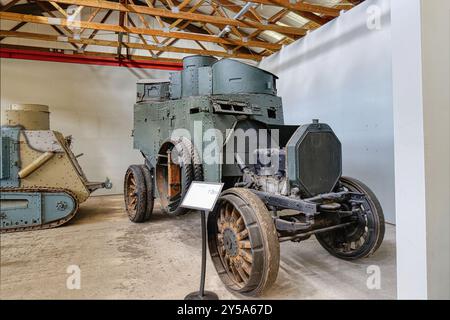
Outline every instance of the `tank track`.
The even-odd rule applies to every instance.
[[[5,233],[9,233],[26,231],[30,231],[46,229],[57,227],[68,222],[70,220],[75,216],[79,208],[79,201],[75,194],[71,191],[67,189],[61,188],[37,187],[29,187],[25,188],[17,187],[11,188],[0,188],[0,192],[15,192],[19,193],[24,192],[29,192],[52,193],[65,193],[73,198],[75,205],[74,210],[70,214],[63,218],[55,221],[37,226],[19,227],[15,228],[1,229],[0,232],[1,234]]]

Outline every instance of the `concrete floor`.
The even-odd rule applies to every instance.
[[[54,229],[1,235],[0,250],[0,299],[181,299],[188,293],[198,288],[200,264],[200,219],[198,214],[192,213],[178,218],[166,216],[156,209],[151,221],[141,224],[132,224],[124,212],[122,196],[91,197],[81,208],[79,213],[68,225]],[[379,250],[373,257],[354,262],[342,261],[329,255],[314,238],[298,244],[289,242],[281,244],[281,257],[280,270],[276,283],[263,298],[276,299],[396,299],[395,256],[395,228],[388,225],[384,242]],[[243,297],[234,295],[225,289],[218,277],[208,255],[206,288],[216,292],[221,299],[238,299]],[[81,272],[81,290],[68,290],[65,284],[69,275],[66,271],[69,265],[79,265]],[[381,289],[369,290],[366,283],[368,277],[367,269],[372,264],[381,268]]]

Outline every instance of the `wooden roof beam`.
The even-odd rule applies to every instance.
[[[119,44],[118,41],[114,41],[82,38],[78,39],[70,37],[66,39],[53,35],[24,32],[10,31],[0,31],[0,36],[44,41],[53,42],[72,42],[85,45],[91,45],[111,47],[117,48]],[[135,49],[151,50],[155,50],[180,53],[189,54],[206,54],[215,56],[236,58],[253,60],[257,61],[261,60],[261,57],[257,55],[245,54],[231,54],[227,52],[208,50],[176,47],[170,46],[166,47],[162,47],[155,45],[141,43],[123,42],[124,46]]]
[[[289,0],[252,0],[252,2],[257,3],[268,5],[283,7],[291,10],[292,11],[297,11],[314,13],[332,17],[338,17],[340,14],[340,9],[331,7],[321,6],[323,5],[312,4],[304,2],[299,2],[293,3]]]
[[[24,54],[29,51],[29,55],[32,57],[36,57],[34,52],[40,52],[54,54],[61,54],[65,55],[70,58],[74,57],[99,58],[112,58],[117,61],[115,54],[111,53],[104,52],[100,52],[86,51],[82,53],[76,52],[63,54],[62,49],[53,47],[45,47],[16,45],[2,44],[0,52],[6,53],[4,57],[8,57],[8,54],[2,49],[13,50],[18,50],[23,51],[19,54]],[[180,64],[180,68],[181,68],[182,59],[164,58],[157,58],[146,56],[131,55],[129,61],[126,61],[127,64],[134,61],[147,61],[164,62],[168,62]],[[140,67],[138,66],[130,65],[130,67]],[[59,61],[62,62],[69,62],[67,61]],[[173,68],[178,70],[179,68]],[[79,62],[83,63],[82,61]]]
[[[282,33],[302,36],[306,34],[307,30],[302,28],[276,25],[272,24],[263,24],[252,21],[244,21],[203,14],[195,13],[180,12],[176,13],[166,9],[154,8],[146,6],[125,4],[102,0],[56,0],[52,2],[75,5],[99,8],[125,12],[131,12],[145,14],[152,16],[156,16],[202,22],[220,26],[228,25],[237,27],[258,29],[263,30],[268,30]],[[42,0],[48,2],[51,0]]]
[[[0,7],[0,11],[6,11],[12,7],[20,1],[21,0],[12,0],[10,1],[6,4]]]
[[[102,23],[106,22],[110,15],[111,15],[112,11],[110,10],[108,10],[104,16],[102,18],[100,22],[101,23]],[[88,39],[93,39],[97,34],[99,30],[97,29],[98,30],[93,30],[93,32],[89,35]],[[87,45],[88,44],[83,44],[82,48],[81,46],[81,51],[84,51],[86,49]]]
[[[65,36],[67,35],[63,32],[66,31],[68,35],[73,35],[73,31],[68,28],[64,26],[59,27],[54,25],[50,25],[50,27],[56,31],[60,36]],[[42,3],[38,2],[37,1],[37,5],[52,18],[56,18],[56,15],[54,14],[47,8]],[[80,49],[75,43],[71,42],[71,46],[78,50]]]
[[[212,0],[213,2],[225,7],[227,9],[233,12],[238,13],[242,8],[242,6],[236,4],[229,0]],[[252,8],[251,7],[250,11],[245,13],[244,17],[255,22],[255,18],[253,17],[257,17],[258,21],[256,22],[260,23],[268,24],[272,23],[269,20],[262,17]],[[281,34],[286,36],[286,34],[282,33]],[[277,24],[272,24],[275,25]]]
[[[127,32],[135,34],[151,35],[166,37],[198,41],[207,42],[236,46],[246,46],[277,50],[281,48],[281,45],[266,42],[249,40],[247,41],[237,40],[229,38],[220,38],[216,36],[190,33],[186,32],[168,31],[154,29],[138,28],[128,26],[123,27],[116,25],[92,22],[78,21],[69,21],[63,18],[52,19],[42,16],[26,15],[7,12],[0,12],[0,19],[23,22],[37,23],[47,25],[74,26],[82,28],[115,32]]]
[[[18,30],[23,26],[27,24],[26,22],[19,22],[19,23],[15,25],[15,26],[8,30],[11,31],[16,31]],[[1,41],[6,37],[0,37],[0,41]]]

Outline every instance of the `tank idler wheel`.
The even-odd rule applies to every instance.
[[[366,213],[360,215],[355,225],[327,232],[317,233],[316,237],[319,242],[330,254],[341,259],[348,260],[354,260],[372,255],[379,247],[383,241],[385,230],[385,222],[382,208],[374,193],[363,183],[355,179],[346,177],[342,177],[340,180],[341,189],[347,191],[361,193],[365,195],[366,201],[360,205],[362,210]]]
[[[131,165],[127,170],[125,175],[124,182],[124,190],[125,206],[129,219],[133,222],[137,223],[146,221],[149,216],[147,208],[147,197],[148,192],[146,182],[145,173],[140,165]]]
[[[218,200],[215,210],[208,215],[208,235],[209,249],[213,263],[223,283],[232,291],[251,296],[259,296],[275,282],[279,267],[280,251],[277,233],[270,214],[262,201],[253,193],[247,189],[241,188],[232,188],[223,192]]]

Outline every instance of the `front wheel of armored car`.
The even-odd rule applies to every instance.
[[[232,291],[246,295],[259,296],[275,282],[278,273],[280,254],[279,242],[276,230],[270,214],[262,201],[248,189],[240,188],[232,188],[223,192],[218,200],[215,210],[208,215],[208,237],[209,249],[213,263],[223,283]]]
[[[343,228],[321,233],[317,233],[316,237],[320,244],[332,255],[345,260],[353,260],[370,256],[377,250],[383,241],[385,230],[385,222],[382,208],[374,193],[363,183],[355,179],[346,177],[340,179],[340,191],[349,191],[363,194],[365,197],[365,201],[359,205],[362,213],[358,216],[357,222],[353,225]]]
[[[152,190],[151,173],[147,172],[147,168],[140,165],[130,165],[126,172],[124,180],[124,195],[126,211],[130,220],[137,223],[148,220],[153,210],[153,205]]]

